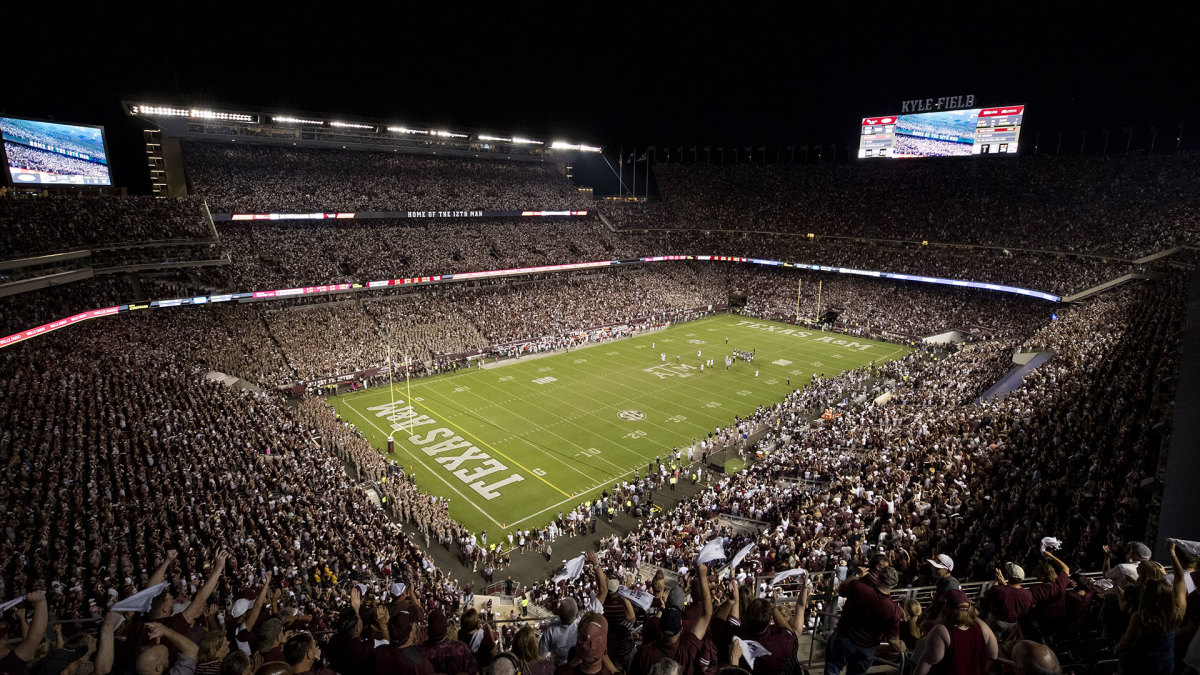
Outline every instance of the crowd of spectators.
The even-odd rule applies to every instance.
[[[606,204],[600,209],[621,228],[648,229],[750,230],[987,245],[1097,253],[1129,258],[1196,241],[1198,206],[1188,187],[1188,176],[1194,175],[1199,159],[1190,152],[1166,156],[1138,157],[1023,157],[1018,161],[970,158],[917,162],[874,161],[840,165],[757,165],[661,164],[655,170],[664,200],[658,204]]]
[[[57,176],[80,176],[109,178],[108,167],[104,164],[85,160],[21,144],[10,142],[6,140],[4,146],[9,166],[14,168],[48,173]]]
[[[938,287],[902,287],[878,279],[803,273],[800,306],[816,315],[815,284],[847,332],[898,338],[960,328],[973,337],[961,348],[921,347],[902,359],[826,376],[701,441],[701,445],[647,471],[539,527],[512,533],[502,550],[536,551],[551,559],[555,537],[584,533],[621,508],[639,512],[675,466],[699,486],[695,495],[602,542],[582,567],[536,584],[527,596],[558,613],[552,624],[497,631],[493,613],[432,560],[435,543],[490,571],[505,560],[451,519],[446,501],[419,492],[403,468],[387,460],[319,398],[231,388],[203,377],[212,368],[270,386],[383,365],[392,349],[433,361],[450,352],[525,343],[551,344],[600,326],[659,325],[746,292],[749,314],[782,319],[795,314],[797,273],[712,262],[660,266],[308,303],[153,310],[76,326],[5,350],[0,366],[0,463],[9,479],[0,486],[0,600],[25,596],[6,618],[0,672],[58,672],[88,661],[96,672],[482,672],[709,672],[798,673],[802,634],[826,640],[828,668],[865,662],[883,640],[914,656],[919,674],[947,659],[1052,666],[1053,652],[1074,653],[1086,633],[1127,672],[1173,672],[1189,652],[1200,602],[1188,594],[1198,551],[1171,549],[1172,582],[1137,541],[1153,535],[1164,429],[1168,429],[1185,282],[1175,275],[1096,296],[1051,316],[1040,301]],[[380,224],[308,229],[254,225],[227,229],[239,283],[363,280],[348,264],[356,246],[382,276],[438,263],[441,226]],[[447,227],[440,254],[468,269],[609,258],[638,246],[772,248],[772,238],[723,233],[612,235],[591,225]],[[280,173],[265,185],[306,206],[301,190],[371,206],[409,195],[396,186],[356,198],[351,180],[305,182],[341,165],[338,152],[189,148],[196,185],[222,185],[231,201],[256,207],[272,193],[248,187],[254,159]],[[796,256],[811,246],[856,267],[907,259],[947,274],[987,269],[1040,283],[1093,284],[1115,268],[1103,262],[1064,257],[1060,266],[955,250],[944,258],[913,248],[799,241]],[[424,170],[480,189],[498,204],[519,197],[520,170],[444,166],[431,159]],[[1146,199],[1179,188],[1175,177],[1162,178],[1107,218],[1139,216],[1157,246],[1177,235],[1158,218],[1169,210],[1187,217],[1186,198],[1141,213]],[[1013,350],[1052,351],[1052,357],[1003,398],[979,399],[1012,365]],[[1009,180],[1032,204],[1067,179],[1027,167],[1022,183],[974,165],[969,181]],[[752,460],[744,471],[714,477],[701,465],[708,452],[727,447]],[[722,581],[698,557],[714,540],[725,560],[751,544],[744,561]],[[417,159],[345,153],[378,172],[420,174]],[[931,607],[894,605],[889,592],[916,584],[936,587]],[[732,169],[688,189],[729,191],[728,180],[750,180]],[[698,195],[690,217],[725,219],[736,201],[712,211]],[[785,603],[763,577],[795,570]],[[788,193],[785,174],[774,184],[782,199],[821,198],[812,186]],[[1029,222],[1014,210],[996,232],[1024,235]],[[974,604],[958,580],[997,582]],[[139,612],[114,604],[149,587]],[[1070,575],[1077,569],[1102,569],[1107,585]],[[313,251],[300,235],[315,233],[336,255]],[[971,635],[972,652],[949,650],[962,632]],[[424,231],[432,242],[420,250],[406,235]],[[897,188],[869,186],[865,204]],[[1025,568],[1042,581],[1025,594]],[[102,295],[129,281],[95,284]],[[5,322],[27,316],[6,306]]]
[[[208,200],[213,213],[224,213],[462,211],[510,211],[546,209],[589,209],[591,196],[580,192],[567,180],[563,164],[482,159],[450,159],[394,153],[251,145],[221,145],[209,143],[185,143],[184,152],[194,189]]]
[[[0,249],[0,260],[130,242],[176,239],[212,239],[211,231],[201,198],[116,197],[87,195],[35,197],[9,196],[0,198],[0,230],[4,242]]]

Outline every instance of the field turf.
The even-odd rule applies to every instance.
[[[386,453],[389,432],[394,437],[394,459],[413,472],[421,490],[450,499],[450,515],[476,533],[540,527],[574,505],[596,495],[619,480],[645,474],[649,464],[678,446],[682,448],[764,405],[780,401],[787,393],[808,383],[815,372],[831,376],[868,363],[901,357],[908,348],[731,315],[720,315],[629,338],[543,357],[530,357],[394,385],[330,398],[329,402],[376,447]],[[739,360],[727,371],[723,360],[734,348],[757,352],[752,363]],[[712,358],[714,365],[700,370],[700,364]]]

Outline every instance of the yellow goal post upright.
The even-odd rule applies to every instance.
[[[798,284],[794,316],[794,323],[798,325],[800,322],[800,308],[802,284],[802,278],[798,279]]]

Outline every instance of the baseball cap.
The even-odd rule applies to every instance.
[[[593,663],[603,658],[607,650],[607,644],[608,622],[602,614],[593,614],[586,623],[582,623],[578,626],[576,647],[578,656],[585,662]]]
[[[239,618],[241,617],[252,608],[253,604],[249,599],[241,598],[234,602],[230,612],[233,618]]]
[[[1007,562],[1004,566],[1004,575],[1007,579],[1019,581],[1025,579],[1025,573],[1022,567],[1013,562]]]
[[[947,603],[952,606],[958,607],[969,606],[971,602],[968,596],[961,589],[952,589],[946,591],[944,595]]]
[[[672,607],[668,607],[662,614],[659,624],[660,633],[666,636],[671,636],[678,635],[682,628],[682,614],[679,609]]]
[[[1140,561],[1145,560],[1149,560],[1152,556],[1151,550],[1142,542],[1133,542],[1130,547],[1133,557]]]
[[[618,580],[614,579],[609,579],[607,582],[607,588],[609,593],[616,593],[619,589],[620,584]]]
[[[428,624],[428,632],[430,640],[438,640],[446,636],[448,625],[446,615],[440,610],[436,610],[429,615]]]
[[[952,572],[954,568],[954,562],[948,555],[940,554],[933,558],[927,561],[935,568],[945,569]]]
[[[392,642],[401,643],[407,639],[411,631],[413,624],[413,617],[411,613],[407,611],[399,611],[391,616],[388,623],[389,631],[389,636]]]
[[[683,589],[677,585],[669,592],[666,605],[678,609],[682,609],[685,603],[685,595]]]
[[[406,589],[406,585],[398,582],[393,582],[390,586],[389,590],[392,596],[397,597],[403,595]]]

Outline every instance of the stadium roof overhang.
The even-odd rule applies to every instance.
[[[377,151],[504,160],[565,163],[575,161],[581,154],[601,151],[600,147],[581,143],[540,139],[525,135],[396,123],[385,120],[313,113],[290,112],[286,113],[234,107],[189,106],[125,100],[121,102],[128,115],[152,122],[166,135],[189,140],[216,142],[238,142],[267,145]]]

